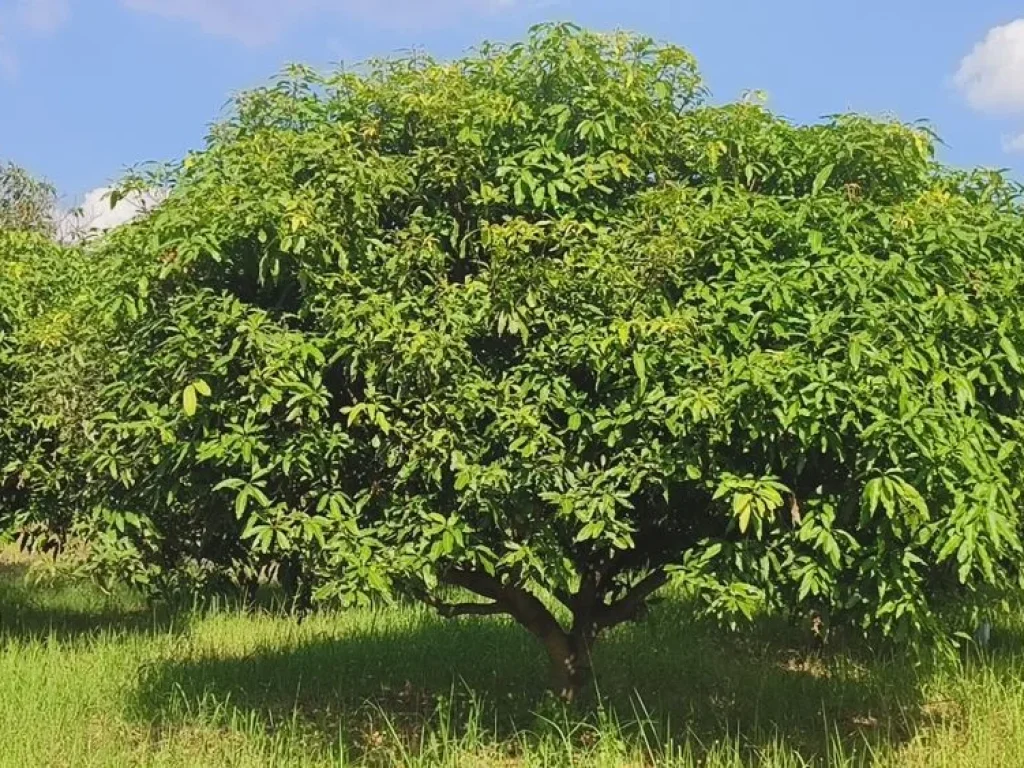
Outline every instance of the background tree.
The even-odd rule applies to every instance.
[[[50,235],[55,233],[56,193],[52,186],[31,176],[26,170],[10,162],[0,162],[0,230],[19,230],[37,232]]]
[[[59,547],[72,524],[87,477],[85,466],[78,463],[87,456],[86,445],[91,416],[97,413],[91,395],[99,383],[103,331],[108,327],[103,309],[115,295],[106,262],[83,248],[65,247],[55,242],[57,209],[53,188],[12,164],[0,165],[0,539],[16,537],[29,546]]]
[[[321,76],[302,68],[239,99],[234,116],[211,133],[206,149],[183,160],[165,203],[149,218],[102,241],[118,287],[104,307],[117,326],[103,347],[106,382],[89,451],[89,499],[78,522],[99,568],[160,589],[248,577],[272,561],[298,563],[324,601],[401,593],[420,597],[448,615],[508,614],[544,642],[560,693],[573,697],[589,677],[590,648],[603,631],[643,614],[647,599],[676,572],[697,592],[700,608],[728,618],[764,609],[806,612],[901,640],[944,633],[943,613],[988,605],[1020,585],[1021,280],[1024,239],[1018,188],[994,172],[955,172],[936,163],[927,131],[845,115],[812,126],[791,125],[757,104],[703,107],[701,82],[688,53],[627,34],[597,35],[561,25],[537,28],[521,44],[485,47],[452,64],[416,57]]]
[[[72,501],[81,479],[68,482],[73,475],[61,467],[82,449],[81,441],[69,452],[68,434],[81,431],[78,421],[90,412],[81,395],[87,389],[89,357],[82,354],[94,326],[76,322],[88,302],[82,303],[82,294],[93,289],[95,271],[79,251],[63,248],[42,234],[23,231],[0,231],[0,538],[36,533],[42,536],[37,543],[44,544],[50,535],[68,531],[74,507]]]

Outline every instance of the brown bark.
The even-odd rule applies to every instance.
[[[591,652],[596,636],[578,631],[570,633],[560,631],[544,638],[544,645],[550,661],[552,691],[563,701],[570,704],[579,701],[593,679],[593,672],[591,662]]]

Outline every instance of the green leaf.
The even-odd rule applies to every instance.
[[[999,344],[1013,370],[1020,374],[1023,370],[1021,360],[1014,344],[1005,336],[999,336]]]
[[[812,196],[818,195],[824,187],[833,173],[836,164],[828,164],[821,169],[814,178],[812,186]]]
[[[248,488],[245,488],[236,495],[235,502],[235,512],[236,518],[241,519],[245,513],[249,496],[249,492]]]
[[[184,388],[182,398],[183,410],[188,417],[191,417],[195,415],[197,408],[197,398],[196,389],[192,384]]]
[[[850,339],[849,348],[849,355],[852,368],[856,371],[859,367],[861,358],[861,343],[858,337],[854,337]]]
[[[646,383],[646,361],[644,356],[639,352],[634,352],[632,358],[634,369],[642,387],[644,387]]]
[[[578,533],[574,541],[581,542],[593,539],[599,538],[605,530],[606,524],[604,520],[596,520],[587,523]]]
[[[738,518],[739,529],[741,533],[745,533],[749,525],[753,510],[754,496],[749,493],[737,493],[733,498],[733,513]]]

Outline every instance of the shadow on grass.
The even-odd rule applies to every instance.
[[[456,727],[473,711],[494,740],[525,731],[536,735],[548,727],[536,711],[558,711],[544,699],[546,665],[538,645],[525,631],[509,622],[491,619],[442,620],[420,610],[408,609],[400,621],[384,611],[357,622],[339,613],[333,621],[352,626],[338,629],[330,617],[316,617],[290,644],[269,644],[240,656],[202,655],[152,666],[140,682],[133,707],[136,717],[163,728],[184,726],[202,701],[228,702],[243,720],[295,724],[325,745],[335,742],[340,732],[348,748],[367,748],[384,719],[415,744],[424,730],[436,727],[439,708]],[[725,633],[713,624],[693,620],[685,604],[670,601],[658,607],[644,624],[624,627],[602,639],[594,655],[599,697],[626,727],[642,711],[661,738],[687,736],[696,746],[739,740],[752,753],[781,741],[806,756],[825,756],[839,739],[851,754],[870,746],[900,745],[926,714],[913,666],[892,661],[853,662],[849,655],[822,656],[794,647],[791,634],[768,622],[742,634]]]
[[[169,609],[148,607],[143,601],[128,593],[104,595],[91,584],[63,578],[44,585],[32,584],[28,581],[29,568],[27,564],[0,562],[0,641],[14,639],[55,638],[61,641],[69,641],[103,632],[132,633],[183,631],[187,626],[187,616],[174,614]]]

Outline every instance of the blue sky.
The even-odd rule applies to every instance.
[[[261,83],[291,60],[323,65],[341,59],[352,62],[414,46],[450,58],[483,39],[513,40],[539,20],[570,20],[595,29],[628,28],[685,46],[697,55],[716,102],[737,98],[745,89],[764,89],[774,110],[801,122],[846,109],[930,121],[948,145],[942,156],[955,164],[1009,167],[1019,176],[1024,169],[1024,4],[1007,0],[847,0],[489,0],[0,0],[0,158],[11,159],[54,181],[68,203],[117,178],[126,166],[143,161],[172,159],[197,146],[232,92]]]

